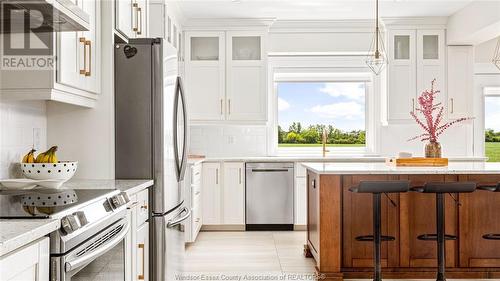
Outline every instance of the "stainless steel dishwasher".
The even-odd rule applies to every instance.
[[[246,163],[246,230],[293,230],[294,216],[294,163],[272,162],[270,163]]]

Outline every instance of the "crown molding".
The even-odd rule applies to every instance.
[[[237,30],[253,28],[258,29],[262,29],[269,30],[270,26],[275,22],[275,18],[211,18],[190,19],[184,22],[183,27],[184,30]]]
[[[431,28],[442,29],[447,27],[448,17],[385,17],[380,19],[386,27],[391,28],[395,27],[400,28],[406,28],[410,27],[415,28],[415,27],[420,28]]]
[[[358,20],[278,20],[271,26],[270,31],[272,33],[282,33],[311,32],[323,33],[328,32],[350,33],[351,32],[372,32],[375,27],[374,19],[360,19]]]

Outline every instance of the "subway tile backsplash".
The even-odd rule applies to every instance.
[[[266,146],[267,131],[266,126],[230,125],[195,125],[190,127],[190,153],[204,155],[208,157],[226,157],[257,156],[263,156],[267,155]]]
[[[47,144],[47,129],[46,106],[45,101],[0,101],[0,178],[20,177],[18,166],[22,156],[34,145],[38,151],[45,151]]]

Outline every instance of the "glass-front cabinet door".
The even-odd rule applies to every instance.
[[[388,56],[389,60],[388,69],[388,120],[403,120],[411,118],[409,112],[415,109],[416,103],[416,51],[415,49],[416,45],[415,40],[416,34],[416,30],[405,30],[396,29],[387,31],[388,39]]]
[[[446,97],[447,87],[445,73],[445,54],[444,56],[445,48],[445,31],[442,29],[437,29],[435,30],[417,30],[417,95],[420,95],[422,92],[431,88],[431,80],[436,79],[435,85],[436,89],[441,90],[440,94],[436,98],[436,103],[442,102],[444,105],[446,102]]]

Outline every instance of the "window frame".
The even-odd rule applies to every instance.
[[[483,92],[482,101],[483,99],[482,106],[482,119],[483,123],[482,130],[482,142],[483,156],[487,158],[486,151],[486,146],[485,133],[487,128],[486,127],[486,98],[489,97],[494,97],[500,99],[500,86],[489,86],[483,88]]]

